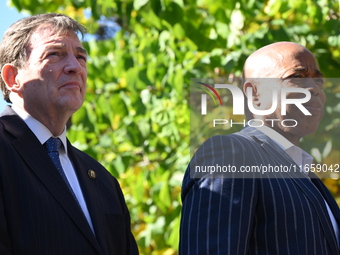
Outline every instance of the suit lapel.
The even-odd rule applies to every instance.
[[[68,150],[69,156],[72,162],[76,172],[79,183],[83,192],[83,195],[87,205],[88,210],[90,214],[93,225],[98,242],[105,240],[101,222],[103,215],[104,210],[105,209],[101,210],[101,204],[98,203],[98,197],[96,191],[101,188],[96,186],[98,185],[96,179],[92,179],[88,174],[88,170],[94,170],[87,164],[86,160],[77,154],[75,148],[68,142]],[[101,242],[99,246],[103,247],[106,245]]]
[[[261,144],[261,146],[266,153],[279,165],[286,165],[291,166],[295,165],[297,172],[291,171],[287,172],[287,177],[291,178],[310,201],[314,208],[317,214],[330,248],[334,254],[338,254],[338,247],[334,232],[333,227],[329,218],[328,212],[323,199],[325,197],[325,199],[330,200],[328,196],[323,196],[321,193],[329,194],[329,192],[322,189],[323,191],[319,190],[321,186],[325,186],[319,184],[315,186],[305,173],[298,171],[301,169],[296,164],[287,154],[287,153],[268,137],[258,130],[254,128],[247,128],[240,131],[245,133],[257,142]],[[315,177],[321,182],[317,176]],[[335,214],[336,216],[339,212]]]
[[[97,241],[88,224],[88,223],[79,206],[75,200],[68,187],[58,172],[43,146],[32,132],[19,116],[18,116],[11,110],[6,109],[5,114],[2,114],[1,121],[4,123],[5,129],[15,137],[12,142],[13,146],[29,168],[41,182],[42,184],[50,193],[65,211],[74,222],[75,224],[100,253],[101,251]]]

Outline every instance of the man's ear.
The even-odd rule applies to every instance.
[[[249,91],[251,91],[252,98],[251,99],[252,102],[254,106],[260,106],[261,103],[259,99],[259,96],[257,88],[254,84],[253,82],[247,81],[244,84],[243,88],[243,92],[244,92],[246,98],[248,98]]]
[[[18,90],[20,87],[16,80],[16,75],[17,77],[18,72],[17,68],[12,64],[5,64],[2,69],[1,74],[2,78],[6,85],[8,90],[9,90],[13,92],[18,92]]]

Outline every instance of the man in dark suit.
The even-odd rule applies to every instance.
[[[307,116],[293,104],[288,104],[285,115],[281,113],[281,100],[279,100],[277,109],[265,115],[253,114],[248,110],[247,118],[256,120],[241,131],[230,135],[212,136],[197,150],[190,163],[184,177],[182,189],[182,198],[183,204],[180,235],[180,255],[193,254],[222,254],[227,255],[252,254],[333,255],[339,254],[339,233],[340,217],[339,208],[330,193],[314,173],[308,171],[313,160],[307,153],[297,146],[301,137],[315,132],[322,117],[325,100],[323,89],[323,78],[316,61],[311,52],[299,44],[286,42],[281,42],[269,45],[258,50],[247,59],[244,68],[244,91],[251,90],[255,110],[262,111],[271,109],[273,89],[292,88],[301,88],[309,90],[312,99],[302,105],[312,114]],[[196,166],[228,166],[233,165],[237,171],[232,173],[198,175]],[[251,167],[259,168],[264,167],[278,170],[271,173],[250,171]],[[287,98],[301,100],[301,93],[287,93]],[[259,123],[266,123],[263,127]]]
[[[0,255],[36,255],[40,254],[71,255],[107,255],[138,254],[138,249],[130,228],[130,218],[121,189],[116,179],[110,175],[102,165],[70,144],[65,135],[67,121],[73,113],[81,107],[85,96],[87,71],[86,64],[87,54],[76,34],[83,34],[85,30],[75,21],[64,15],[51,13],[27,17],[13,24],[6,32],[0,46],[1,89],[5,99],[13,105],[6,108],[0,118]]]

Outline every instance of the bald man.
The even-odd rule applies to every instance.
[[[339,233],[340,217],[339,208],[330,193],[316,175],[307,171],[314,158],[297,146],[302,137],[315,132],[323,115],[323,111],[326,98],[323,89],[323,78],[315,58],[309,50],[299,44],[287,42],[281,42],[266,46],[253,53],[246,61],[243,74],[245,95],[250,90],[256,115],[248,109],[247,118],[261,120],[265,126],[251,125],[234,134],[211,137],[197,150],[190,163],[185,174],[182,187],[182,199],[183,203],[180,236],[180,255],[197,255],[201,254],[226,255],[252,254],[333,255],[339,254]],[[189,172],[198,164],[208,166],[234,165],[238,170],[243,166],[268,166],[275,168],[286,166],[296,171],[269,173],[262,175],[255,173],[244,173],[233,179],[231,175],[199,177],[194,176]],[[301,100],[303,93],[293,93],[295,88],[301,88],[310,92],[311,97],[303,106],[312,115],[306,115],[294,104],[287,104],[285,115],[281,114],[281,101],[279,96],[277,108],[262,116],[258,111],[265,111],[271,108],[273,91],[280,93],[283,89],[287,89],[286,97],[293,100]],[[279,121],[266,121],[273,118]]]

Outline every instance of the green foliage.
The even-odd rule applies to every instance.
[[[116,17],[123,28],[111,39],[98,41],[90,40],[84,44],[89,53],[88,68],[88,91],[85,104],[73,117],[68,136],[77,147],[85,151],[101,162],[121,183],[132,218],[133,228],[141,254],[176,254],[179,239],[180,189],[183,173],[189,160],[190,119],[188,98],[190,78],[226,78],[240,75],[245,58],[255,50],[270,43],[280,41],[294,41],[306,46],[316,55],[325,77],[338,77],[340,66],[339,6],[337,1],[329,0],[240,0],[214,0],[124,0],[12,0],[12,4],[20,11],[28,11],[33,14],[45,12],[64,12],[90,28],[90,32],[95,33],[101,17]],[[325,87],[328,98],[325,117],[320,127],[318,133],[303,140],[302,147],[309,151],[320,162],[331,164],[339,163],[340,153],[340,109],[339,105],[340,89],[333,82]],[[326,179],[325,182],[340,203],[339,179]],[[85,10],[91,13],[90,18],[84,15]]]

